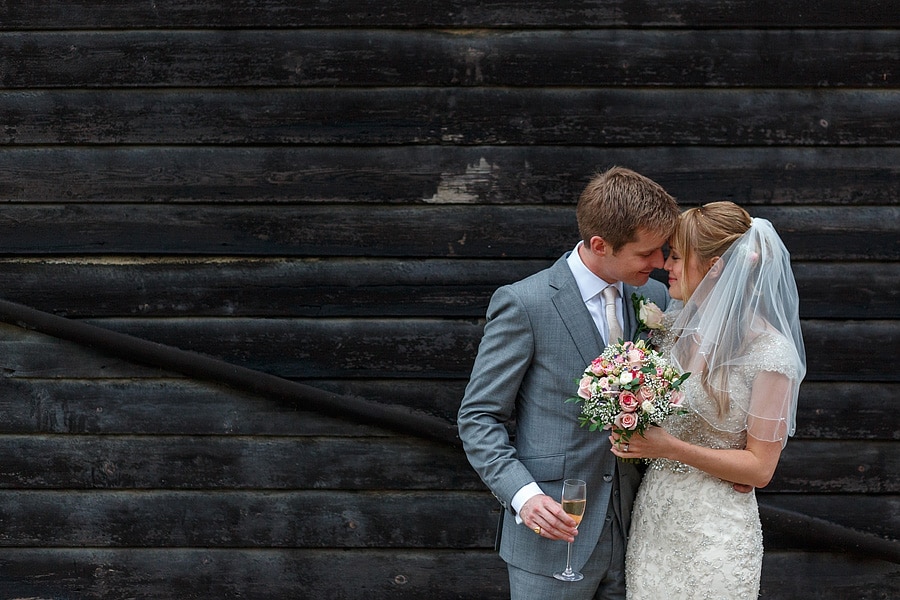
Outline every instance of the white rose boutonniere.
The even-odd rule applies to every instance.
[[[648,336],[652,341],[653,331],[664,329],[664,312],[654,303],[646,300],[642,295],[632,294],[632,301],[634,309],[638,322],[638,327],[635,333],[634,342],[644,332],[649,332]]]

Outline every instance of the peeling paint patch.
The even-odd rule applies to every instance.
[[[451,173],[443,173],[439,182],[436,193],[430,198],[423,199],[426,203],[444,204],[477,203],[493,185],[493,167],[486,159],[481,158],[478,163],[467,165],[465,174]]]

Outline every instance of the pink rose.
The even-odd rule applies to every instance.
[[[637,414],[633,412],[621,413],[616,416],[615,420],[615,424],[619,429],[628,430],[634,430],[637,426],[639,420]]]
[[[641,403],[634,394],[628,391],[624,391],[619,394],[619,404],[623,411],[630,413],[635,411]]]
[[[608,370],[608,364],[605,359],[596,358],[592,361],[590,369],[593,374],[600,375],[605,374]]]
[[[591,395],[591,386],[593,379],[591,376],[584,376],[579,383],[578,396],[584,399],[590,399]]]
[[[640,366],[643,361],[645,357],[644,352],[639,349],[635,349],[633,348],[627,352],[625,356],[627,361],[630,366]]]
[[[646,386],[642,386],[639,390],[639,395],[643,401],[652,401],[655,396],[655,392],[650,388]]]
[[[671,405],[679,407],[682,406],[685,397],[683,392],[679,390],[674,390],[670,395],[669,400]]]

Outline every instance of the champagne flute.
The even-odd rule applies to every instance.
[[[576,527],[579,525],[583,517],[586,504],[586,483],[578,479],[565,479],[563,486],[561,502],[563,510],[576,521]],[[565,569],[561,572],[554,573],[554,578],[564,581],[578,581],[583,579],[583,574],[572,569],[571,564],[572,543],[570,542],[567,549],[567,563]]]

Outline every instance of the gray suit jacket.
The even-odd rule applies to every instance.
[[[591,432],[579,426],[580,405],[565,400],[575,395],[578,379],[588,363],[601,353],[605,345],[585,305],[566,261],[567,254],[547,269],[521,281],[498,289],[490,301],[484,333],[458,416],[459,433],[471,464],[505,509],[499,554],[505,561],[527,571],[548,575],[566,565],[566,543],[544,539],[523,525],[517,525],[510,503],[518,489],[535,480],[546,494],[559,501],[564,478],[580,478],[587,482],[588,505],[573,548],[572,565],[577,570],[585,564],[610,518],[616,518],[626,534],[630,523],[630,512],[641,476],[634,464],[618,463],[609,449],[607,432]],[[665,286],[655,280],[639,288],[624,286],[625,320],[623,327],[626,337],[631,338],[637,326],[631,303],[631,293],[638,292],[664,309],[669,299]],[[507,427],[514,420],[514,442]]]

